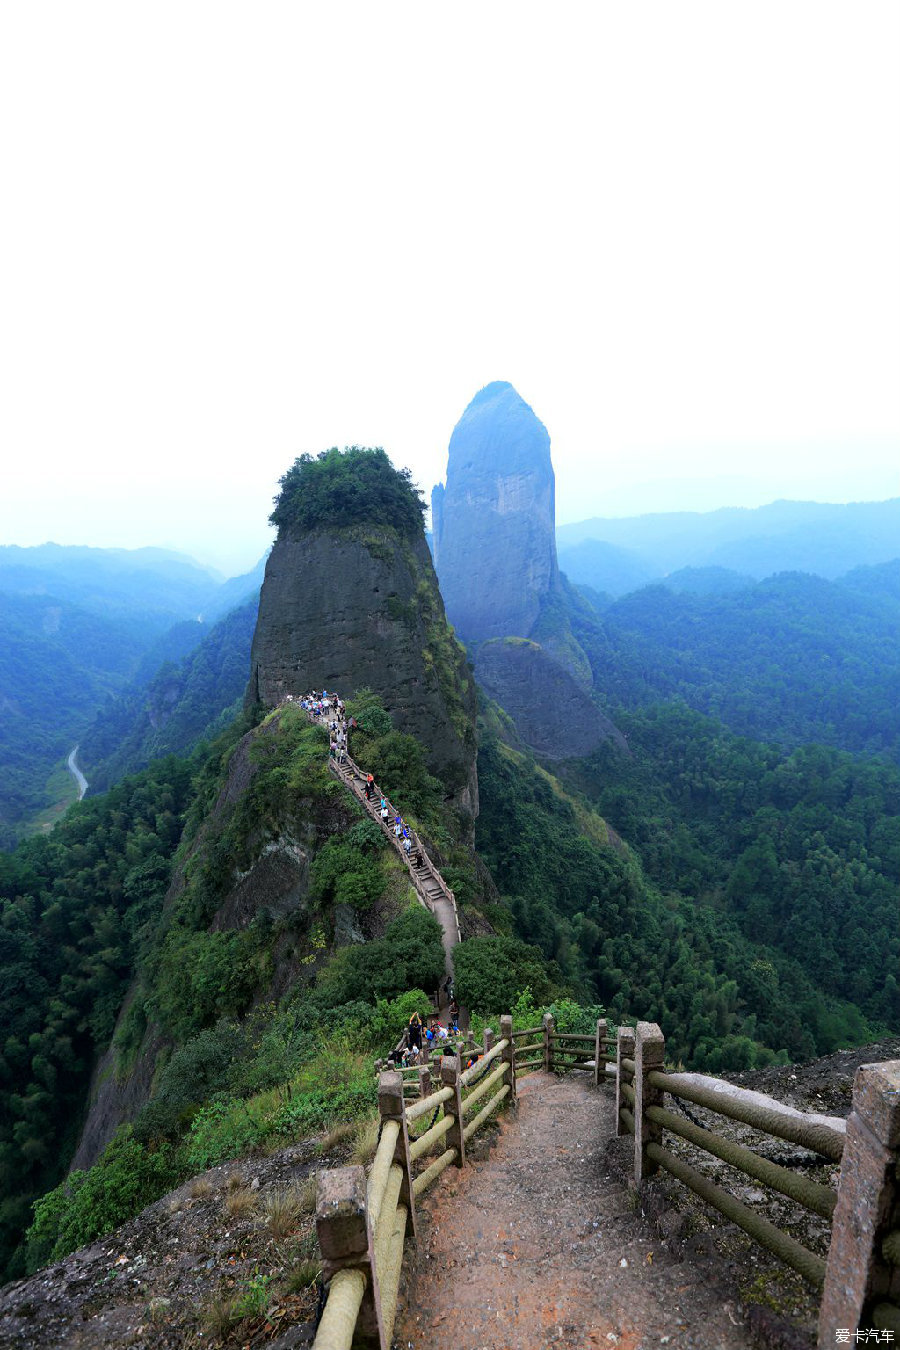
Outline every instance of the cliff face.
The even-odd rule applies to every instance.
[[[534,642],[517,638],[505,638],[482,643],[477,651],[475,668],[478,681],[512,718],[520,736],[538,755],[553,760],[581,757],[591,754],[603,740],[612,740],[627,754],[627,744],[619,731],[601,712],[572,676],[546,651]]]
[[[589,754],[603,738],[622,739],[589,699],[594,678],[589,661],[572,630],[572,591],[558,570],[555,539],[555,482],[547,430],[510,384],[497,381],[485,387],[466,408],[450,439],[446,485],[435,486],[432,496],[433,541],[436,567],[450,620],[471,647],[478,679],[514,720],[521,737],[534,750],[550,759]]]
[[[269,557],[251,655],[251,678],[247,701],[275,707],[287,694],[302,694],[313,688],[335,689],[347,698],[366,687],[379,694],[397,729],[414,735],[427,750],[428,768],[444,783],[456,806],[473,820],[477,812],[477,780],[475,764],[475,692],[465,655],[449,629],[425,537],[405,538],[391,527],[362,526],[281,533]]]
[[[435,487],[432,498],[436,566],[449,618],[466,642],[511,635],[529,637],[539,615],[543,599],[559,586],[555,538],[555,484],[548,431],[509,383],[495,382],[485,387],[469,404],[453,432],[449,447],[446,487]]]

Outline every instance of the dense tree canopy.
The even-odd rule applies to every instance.
[[[392,527],[405,536],[414,536],[421,532],[425,505],[408,469],[395,469],[384,450],[353,446],[342,451],[334,447],[314,457],[309,454],[300,455],[280,481],[281,489],[269,520],[283,533],[300,533],[321,528],[335,528],[363,524]]]

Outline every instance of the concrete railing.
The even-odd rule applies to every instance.
[[[418,1097],[413,1103],[405,1101],[404,1074],[395,1070],[379,1075],[378,1102],[381,1120],[379,1144],[367,1179],[363,1167],[339,1168],[319,1173],[316,1220],[327,1295],[313,1350],[349,1350],[355,1339],[390,1350],[406,1234],[416,1235],[416,1202],[449,1166],[465,1167],[467,1145],[492,1114],[516,1095],[511,1017],[502,1017],[499,1041],[486,1031],[484,1055],[469,1069],[462,1070],[458,1055],[441,1058],[438,1085],[434,1087],[429,1067],[418,1068]]]

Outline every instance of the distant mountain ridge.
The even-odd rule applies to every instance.
[[[573,582],[615,595],[628,593],[642,574],[644,583],[684,568],[721,567],[747,574],[757,580],[784,571],[806,571],[834,580],[857,566],[882,564],[900,556],[900,497],[883,501],[840,505],[809,502],[778,501],[757,509],[727,508],[705,513],[676,512],[621,518],[598,518],[556,527],[559,566]]]
[[[109,697],[145,686],[165,662],[178,662],[200,643],[213,621],[259,591],[265,559],[250,573],[226,580],[186,556],[155,548],[128,550],[47,544],[31,548],[0,546],[0,790],[0,847],[8,847],[22,830],[44,824],[43,811],[61,808],[68,799],[65,758]]]

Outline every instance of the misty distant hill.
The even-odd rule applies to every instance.
[[[48,544],[33,548],[0,547],[0,847],[6,846],[46,808],[65,798],[69,780],[64,768],[66,756],[109,697],[147,685],[165,663],[177,663],[190,654],[210,630],[211,622],[243,602],[257,601],[266,559],[251,572],[227,581],[188,557],[156,548],[126,550]]]
[[[681,569],[719,567],[760,579],[786,571],[803,571],[834,580],[856,567],[882,564],[900,556],[900,497],[883,502],[840,505],[781,501],[756,509],[728,508],[706,513],[664,513],[620,519],[599,518],[557,527],[559,566],[574,582],[619,596],[635,588],[634,575],[643,568],[645,581],[662,578]]]
[[[159,666],[149,681],[136,681],[115,698],[108,699],[81,740],[80,758],[92,790],[104,791],[124,775],[142,769],[154,759],[169,754],[187,753],[203,736],[212,734],[218,722],[237,713],[246,688],[250,665],[250,651],[260,597],[255,595],[204,632],[203,640],[177,664],[171,660]]]
[[[899,756],[900,744],[900,565],[893,562],[852,572],[845,580],[833,581],[803,573],[785,573],[754,583],[714,590],[657,583],[605,605],[596,629],[576,627],[580,640],[588,650],[605,707],[636,707],[674,698],[703,713],[717,717],[740,735],[795,746],[811,740],[851,751]]]

